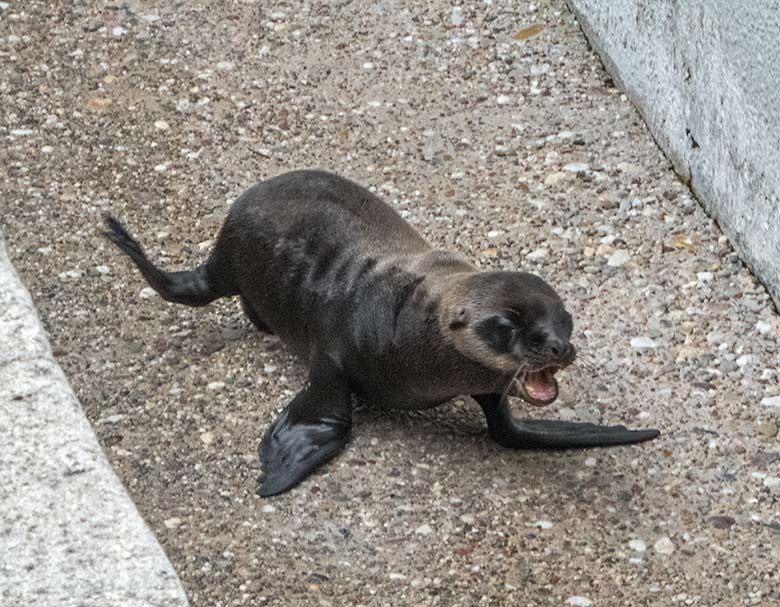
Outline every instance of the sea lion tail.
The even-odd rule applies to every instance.
[[[110,215],[105,218],[107,229],[102,234],[130,257],[152,288],[166,301],[192,306],[203,306],[220,297],[230,294],[217,288],[215,282],[209,278],[208,264],[201,265],[193,270],[187,271],[165,272],[158,268],[148,259],[138,241],[133,238],[116,218]]]

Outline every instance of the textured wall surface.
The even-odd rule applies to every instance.
[[[0,233],[0,605],[132,607],[183,607],[188,604],[178,579],[162,549],[141,518],[103,454],[97,440],[52,353],[29,296],[12,268]]]
[[[773,2],[750,1],[737,4],[723,0],[709,0],[638,2],[634,0],[568,0],[589,39],[609,69],[641,111],[650,128],[680,175],[689,180],[692,188],[708,212],[715,217],[739,253],[769,289],[776,304],[780,307],[780,80],[780,4]]]

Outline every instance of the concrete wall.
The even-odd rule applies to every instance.
[[[780,92],[780,3],[758,0],[735,2],[721,0],[567,0],[589,39],[609,70],[642,113],[652,132],[680,175],[686,180],[707,211],[716,219],[738,252],[768,289],[780,310]]]
[[[23,288],[10,262],[0,232],[0,602],[1,606],[78,607],[185,607],[189,604],[172,566],[112,470],[60,367],[54,361],[47,337],[39,321],[28,292]]]

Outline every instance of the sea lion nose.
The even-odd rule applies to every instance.
[[[563,356],[566,351],[568,346],[568,342],[556,337],[552,337],[547,339],[547,348],[550,353],[554,356],[559,358]]]

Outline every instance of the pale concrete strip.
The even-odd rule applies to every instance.
[[[60,367],[56,363],[30,297],[14,271],[0,233],[0,605],[70,606],[175,607],[189,604],[171,564],[108,463]]]

